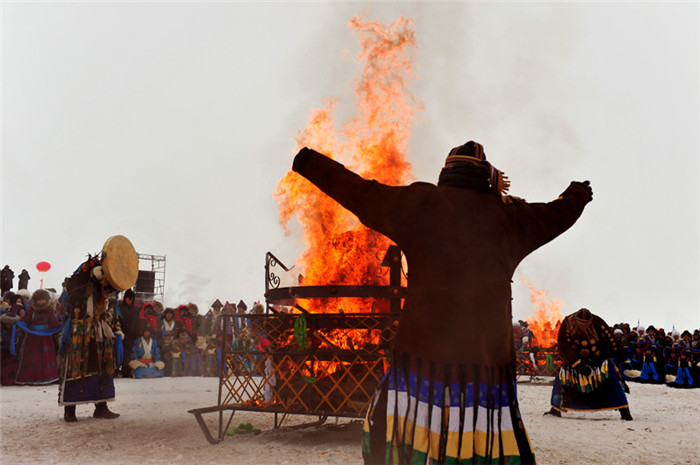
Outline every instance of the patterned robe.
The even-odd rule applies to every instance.
[[[519,413],[515,380],[515,357],[511,312],[511,277],[522,259],[572,226],[590,200],[589,190],[579,183],[573,183],[554,201],[547,203],[529,203],[511,197],[507,203],[498,195],[484,189],[441,186],[421,182],[395,187],[364,179],[333,160],[306,148],[297,155],[292,168],[357,216],[364,225],[387,236],[401,248],[408,261],[408,290],[398,331],[391,366],[368,413],[363,444],[363,455],[367,463],[424,463],[429,459],[438,463],[475,460],[480,462],[534,463],[535,459]]]
[[[133,377],[137,379],[163,377],[165,364],[161,360],[160,348],[157,340],[151,336],[150,341],[150,348],[148,342],[142,337],[135,342],[132,349],[130,365],[133,373]]]
[[[20,350],[18,354],[18,369],[16,377],[16,384],[49,384],[55,382],[58,378],[58,373],[56,347],[53,336],[49,335],[43,336],[27,332],[25,336]],[[42,330],[60,328],[60,323],[50,308],[38,312],[30,307],[27,311],[23,319],[29,330]]]
[[[108,307],[108,297],[100,282],[91,277],[91,270],[101,263],[93,257],[79,267],[67,282],[67,296],[62,297],[67,303],[69,317],[64,324],[59,351],[59,406],[67,406],[85,403],[96,403],[115,400],[115,392],[113,376],[116,368],[116,333],[122,330],[113,308]]]
[[[566,317],[561,324],[558,336],[558,348],[563,361],[560,371],[556,374],[550,403],[554,409],[561,411],[575,410],[580,411],[612,410],[629,407],[622,382],[623,377],[615,361],[623,357],[623,352],[611,329],[603,319],[593,314],[588,309],[583,309]]]

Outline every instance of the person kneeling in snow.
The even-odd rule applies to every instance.
[[[157,341],[152,336],[152,331],[150,327],[146,326],[143,331],[142,337],[135,342],[132,351],[132,359],[129,363],[133,373],[133,377],[138,379],[149,378],[163,377],[165,364],[160,360],[160,352]]]

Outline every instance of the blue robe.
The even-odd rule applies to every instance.
[[[133,344],[131,360],[138,360],[147,365],[136,368],[133,372],[134,378],[139,379],[163,377],[164,373],[164,370],[151,365],[161,361],[160,352],[157,341],[153,338],[151,338],[151,358],[146,360],[143,338],[140,338]]]

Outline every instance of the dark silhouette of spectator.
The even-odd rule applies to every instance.
[[[18,289],[27,289],[28,287],[28,283],[31,278],[29,274],[26,269],[25,270],[24,268],[18,277]]]
[[[4,293],[12,289],[13,287],[14,272],[10,269],[9,265],[5,265],[5,266],[0,272],[0,295],[4,295]]]
[[[137,339],[141,337],[142,333],[142,325],[140,317],[140,310],[135,301],[135,293],[130,289],[125,291],[123,299],[120,305],[121,319],[121,329],[124,335],[123,346],[125,354],[129,352]],[[131,369],[125,359],[121,367],[121,373],[123,377],[131,377]]]

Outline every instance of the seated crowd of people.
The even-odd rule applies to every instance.
[[[662,328],[657,329],[653,326],[644,327],[638,324],[635,328],[628,323],[617,323],[612,326],[614,335],[617,339],[620,350],[615,360],[618,364],[625,380],[636,382],[658,384],[666,384],[671,387],[682,388],[693,388],[700,387],[700,330],[696,329],[692,332],[688,330],[679,331],[675,328],[667,332]],[[532,358],[534,363],[534,354],[538,349],[536,339],[527,322],[520,321],[513,327],[516,349],[520,356]],[[546,350],[556,351],[556,344]]]
[[[127,290],[120,301],[113,300],[108,303],[117,320],[113,326],[122,343],[116,376],[139,378],[190,376],[218,376],[223,340],[232,349],[244,352],[262,350],[266,340],[252,328],[248,318],[231,318],[226,316],[264,312],[264,306],[257,301],[250,312],[242,300],[235,305],[217,299],[204,315],[194,303],[164,308],[160,301],[136,303],[134,291]],[[24,288],[16,292],[6,291],[0,304],[1,384],[48,384],[57,381],[57,351],[63,325],[67,318],[66,311],[55,289],[37,290],[32,294]],[[661,328],[638,326],[633,328],[627,323],[619,323],[612,327],[621,349],[616,359],[626,380],[648,383],[665,383],[671,387],[691,388],[700,386],[700,330],[666,331]],[[533,369],[536,363],[534,353],[540,350],[528,323],[521,320],[513,326],[516,351]],[[251,358],[240,357],[240,366],[231,368],[235,370],[250,369]],[[545,349],[550,353],[556,351],[556,345]]]
[[[139,378],[150,378],[168,376],[218,376],[222,341],[226,340],[230,346],[244,347],[253,343],[247,318],[224,318],[228,315],[249,313],[247,306],[242,300],[236,304],[222,303],[218,298],[205,314],[200,314],[197,305],[192,303],[166,308],[159,301],[138,303],[132,290],[127,290],[120,301],[111,300],[108,305],[117,319],[112,327],[120,342],[117,350],[119,362],[115,376]],[[38,290],[31,294],[26,290],[5,292],[0,308],[1,385],[28,384],[48,384],[58,381],[57,356],[62,327],[67,318],[66,310],[54,289]],[[264,306],[257,301],[250,312],[264,313]],[[41,351],[41,358],[33,356]],[[40,306],[35,302],[47,302]]]

